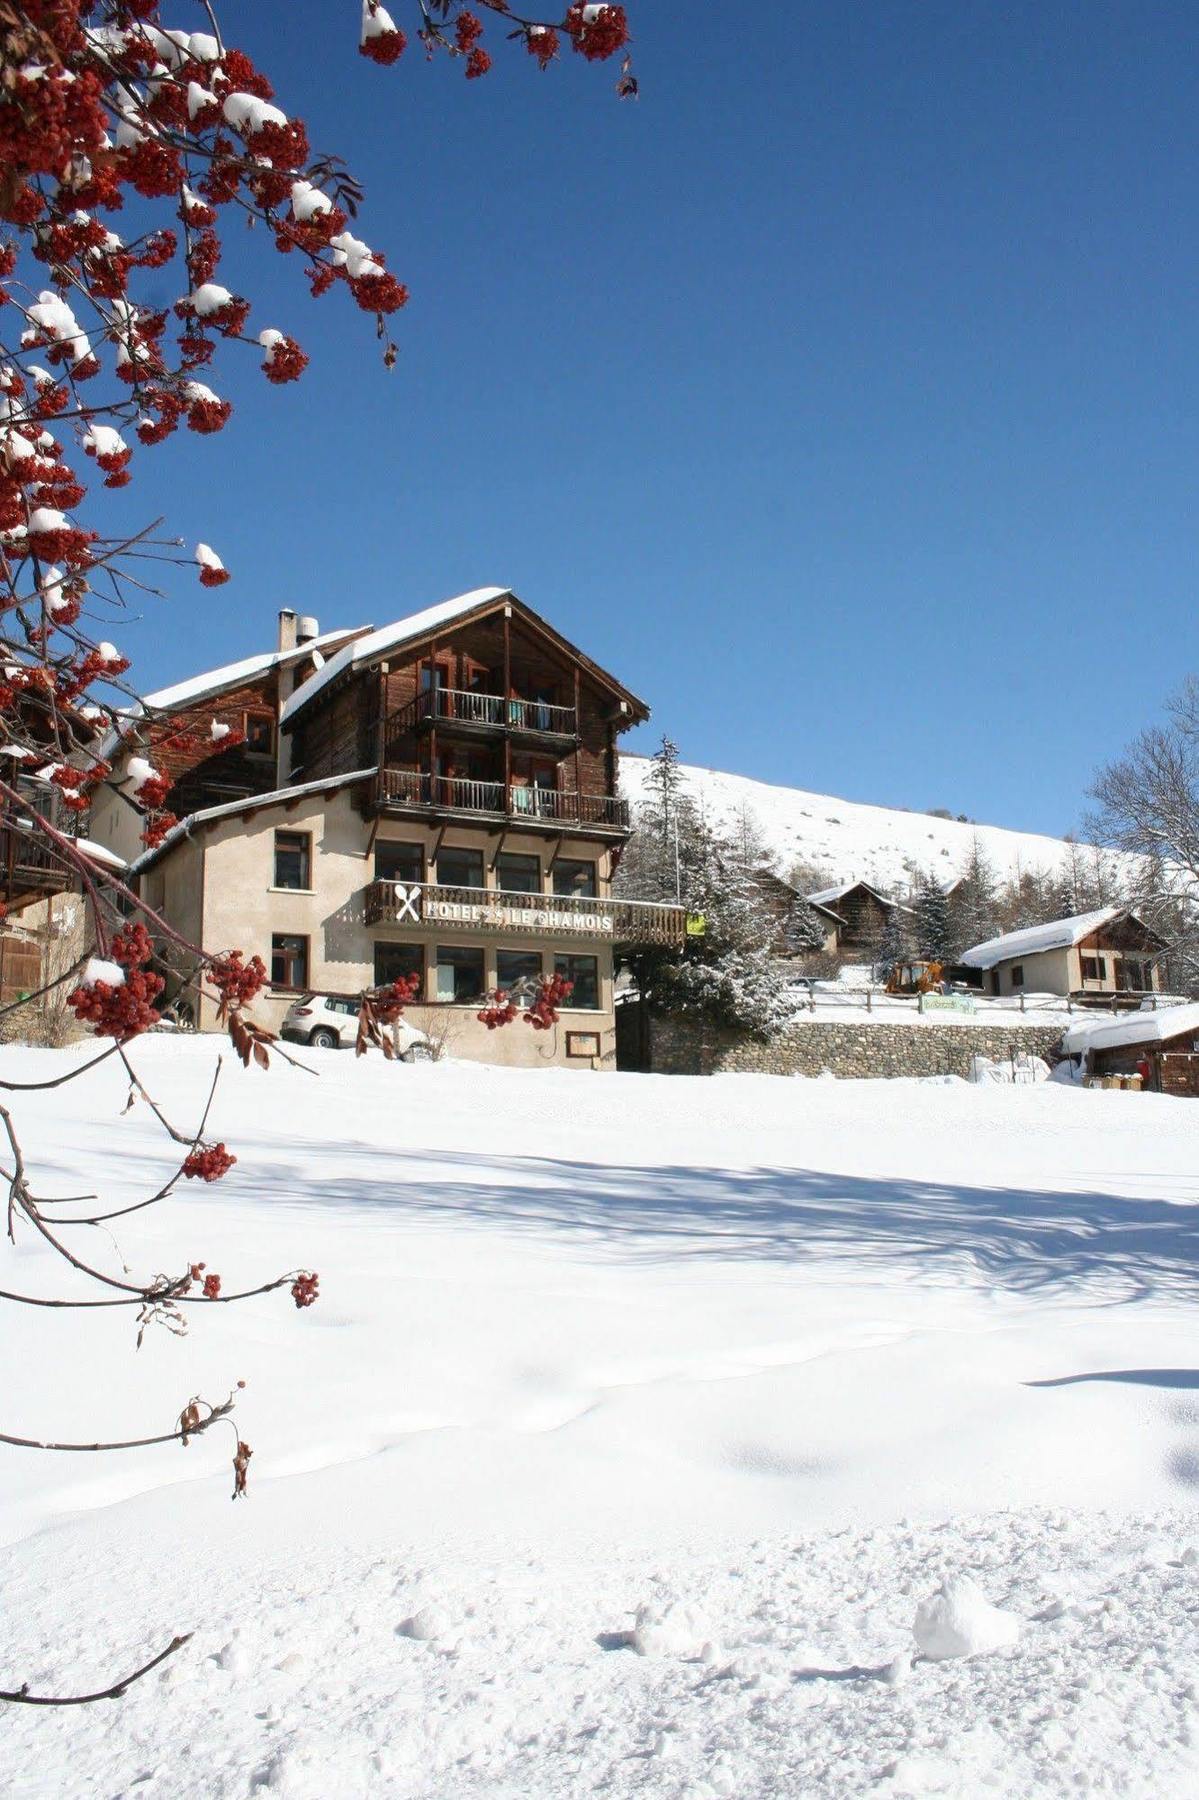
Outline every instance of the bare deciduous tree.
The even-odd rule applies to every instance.
[[[1101,770],[1090,791],[1097,808],[1089,824],[1100,840],[1140,860],[1131,895],[1139,911],[1167,942],[1167,961],[1172,982],[1194,990],[1199,988],[1199,678],[1192,676],[1167,704],[1165,722],[1144,729],[1121,756]]]

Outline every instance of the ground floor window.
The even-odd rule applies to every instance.
[[[497,950],[497,984],[499,988],[509,992],[522,985],[528,987],[540,982],[543,972],[543,960],[541,952],[526,950],[501,950]]]
[[[424,985],[424,950],[422,945],[380,941],[374,943],[374,982],[377,987],[389,985],[399,980],[406,980],[414,976],[418,979],[417,997],[422,996]]]
[[[437,1001],[463,1004],[471,1003],[483,997],[485,988],[484,953],[482,949],[463,946],[445,946],[437,948],[436,993]]]
[[[573,984],[572,994],[566,1004],[573,1008],[598,1009],[600,1003],[599,996],[598,960],[595,956],[560,954],[555,957],[555,973]]]
[[[271,981],[273,986],[301,990],[307,989],[309,978],[309,941],[307,936],[282,934],[272,936],[271,953]]]
[[[1087,981],[1102,981],[1107,978],[1106,959],[1101,956],[1088,956],[1084,955],[1081,960],[1082,980]]]
[[[1126,990],[1146,992],[1151,990],[1153,985],[1151,962],[1125,957],[1117,965],[1117,978]]]
[[[1011,985],[1013,990],[1022,988],[1024,984],[1024,968],[1022,964],[1014,964],[1011,969]]]

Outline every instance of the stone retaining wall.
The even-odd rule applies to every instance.
[[[655,1017],[651,1023],[654,1072],[694,1074],[734,1071],[819,1077],[827,1069],[840,1078],[889,1078],[950,1074],[967,1077],[974,1054],[1000,1061],[1020,1051],[1043,1056],[1061,1039],[1062,1025],[1030,1027],[939,1024],[799,1023],[766,1044],[686,1019]]]

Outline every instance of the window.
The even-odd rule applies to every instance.
[[[554,894],[563,897],[573,895],[594,898],[597,893],[596,864],[592,861],[561,859],[554,863],[552,873]]]
[[[376,941],[374,945],[374,982],[376,986],[385,986],[402,979],[407,979],[415,975],[421,984],[416,993],[420,997],[424,987],[424,950],[422,945]]]
[[[437,948],[436,993],[437,1001],[464,1004],[480,1000],[485,993],[484,953],[481,948],[454,946]]]
[[[1011,973],[1011,985],[1013,989],[1023,987],[1024,981],[1024,969],[1022,964],[1017,964],[1012,966]]]
[[[597,1009],[599,1004],[598,960],[595,956],[560,954],[555,957],[555,972],[573,984],[573,990],[565,1004],[572,1008]]]
[[[1081,960],[1082,977],[1083,981],[1104,981],[1106,977],[1106,958],[1099,956],[1090,956],[1084,955]]]
[[[311,885],[311,833],[276,830],[274,837],[274,885],[278,888],[308,890]]]
[[[1125,990],[1136,992],[1150,992],[1153,986],[1152,963],[1146,960],[1125,957],[1116,964],[1117,986],[1122,985]]]
[[[455,847],[444,847],[438,852],[436,868],[437,882],[442,885],[478,888],[484,888],[484,868],[482,851]]]
[[[540,951],[502,950],[497,951],[497,984],[499,988],[509,992],[523,984],[527,987],[533,987],[541,980],[543,972],[543,961]]]
[[[424,852],[422,844],[377,839],[375,847],[374,876],[376,880],[396,880],[404,882],[422,882],[424,878]]]
[[[538,893],[542,892],[541,863],[536,855],[501,854],[497,859],[496,869],[498,886],[505,891],[516,892]]]
[[[242,726],[245,750],[249,755],[264,756],[273,755],[275,743],[275,722],[273,714],[264,710],[247,710],[243,713]]]
[[[308,988],[309,944],[308,936],[275,934],[272,938],[271,951],[271,982],[274,987],[304,990]]]

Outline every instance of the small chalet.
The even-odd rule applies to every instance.
[[[835,948],[852,958],[869,959],[876,951],[895,913],[907,910],[898,902],[864,881],[837,886],[807,896],[809,903],[839,920]]]
[[[1080,997],[1119,994],[1153,994],[1161,989],[1158,960],[1166,946],[1132,909],[1115,906],[1009,933],[966,950],[959,961],[965,969],[979,971],[984,989],[995,995],[1034,992]]]
[[[770,948],[772,954],[784,960],[822,952],[829,953],[837,950],[839,933],[844,929],[845,920],[830,907],[807,898],[806,904],[815,915],[824,931],[823,943],[817,946],[797,941],[794,925],[795,915],[804,898],[794,887],[770,870],[764,868],[753,871],[750,881],[773,926]]]
[[[257,1010],[274,1027],[297,996],[312,992],[347,999],[369,986],[414,976],[418,995],[407,1016],[452,1055],[488,1061],[595,1068],[615,1067],[614,958],[638,944],[682,946],[683,908],[613,899],[611,881],[631,824],[618,787],[617,738],[649,709],[509,590],[494,586],[458,596],[386,625],[318,636],[315,624],[283,613],[278,650],[151,695],[154,708],[186,723],[199,760],[167,765],[189,810],[156,847],[130,859],[142,895],[188,940],[262,956],[271,984]],[[555,1032],[489,1031],[476,1018],[484,997],[497,989],[526,991],[556,972],[574,988]],[[143,821],[111,790],[93,808],[92,834],[121,853]],[[245,738],[227,757],[208,749],[226,723]],[[203,1030],[215,1022],[206,999],[196,1021]]]
[[[1145,1087],[1160,1093],[1199,1098],[1199,1004],[1187,1004],[1137,1011],[1117,1020],[1080,1019],[1062,1036],[1061,1055],[1075,1063],[1081,1075],[1096,1076],[1141,1074]]]

